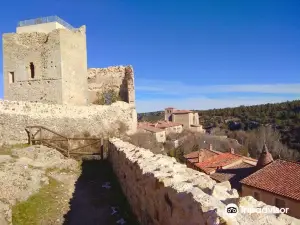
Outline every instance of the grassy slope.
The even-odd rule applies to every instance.
[[[57,215],[60,215],[61,207],[61,200],[64,195],[64,189],[61,184],[61,183],[55,180],[50,178],[49,180],[49,184],[42,187],[39,192],[31,196],[27,201],[18,203],[13,206],[12,210],[13,214],[12,217],[12,221],[14,225],[30,225],[55,224],[58,217]]]

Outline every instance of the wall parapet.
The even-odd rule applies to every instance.
[[[55,22],[59,23],[65,27],[71,30],[75,29],[75,28],[65,21],[57,16],[47,16],[49,17],[44,17],[33,19],[20,21],[18,24],[19,27],[34,25],[45,23]]]
[[[207,175],[189,168],[184,165],[179,163],[173,158],[159,154],[154,154],[149,150],[140,148],[116,138],[112,138],[109,143],[109,159],[122,187],[124,193],[134,212],[141,224],[168,225],[183,224],[187,225],[214,224],[245,224],[250,225],[269,224],[271,225],[300,224],[300,220],[291,217],[283,214],[278,215],[272,214],[238,214],[234,217],[228,216],[225,212],[226,203],[234,203],[240,206],[245,206],[257,208],[261,207],[266,208],[272,207],[261,202],[257,201],[252,197],[240,197],[235,189],[231,189],[229,182],[221,183],[218,184]]]

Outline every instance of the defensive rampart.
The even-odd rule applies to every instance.
[[[242,214],[238,213],[235,217],[229,217],[225,212],[225,206],[229,203],[234,203],[241,206],[269,208],[270,207],[261,202],[256,201],[253,197],[239,197],[237,191],[231,188],[229,182],[217,184],[206,174],[187,168],[185,165],[177,163],[175,159],[167,156],[153,154],[150,150],[143,149],[115,138],[110,140],[109,153],[109,160],[111,161],[114,171],[131,206],[133,211],[137,216],[141,224],[156,225],[189,225],[232,224],[258,225],[262,224],[267,225],[271,225],[300,224],[299,220],[283,214],[278,215],[272,214]]]
[[[7,143],[27,142],[28,138],[25,128],[28,125],[39,125],[44,126],[57,132],[66,135],[82,134],[84,131],[88,131],[92,135],[104,135],[112,132],[119,128],[120,124],[119,122],[123,122],[129,129],[129,133],[135,132],[137,120],[136,110],[130,104],[123,102],[117,102],[110,105],[100,106],[96,105],[84,106],[74,106],[68,105],[48,104],[14,101],[0,101],[0,144]]]

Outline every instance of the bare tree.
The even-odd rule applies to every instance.
[[[145,133],[139,132],[129,136],[129,142],[136,146],[151,150],[154,154],[162,153],[163,148],[163,144],[157,142],[155,137],[154,135],[150,133]]]
[[[300,156],[299,153],[294,150],[290,149],[285,145],[281,143],[280,138],[280,133],[275,129],[270,126],[263,126],[258,129],[253,131],[248,134],[248,139],[246,144],[248,148],[249,153],[251,157],[256,158],[259,156],[265,142],[270,152],[275,159],[277,158],[281,158],[291,160],[298,160]]]

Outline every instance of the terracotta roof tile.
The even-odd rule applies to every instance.
[[[143,125],[138,125],[138,127],[136,128],[146,130],[152,132],[156,132],[154,133],[165,131],[162,129],[151,126]]]
[[[222,153],[224,154],[217,155],[212,157],[205,161],[199,163],[195,163],[195,166],[198,167],[206,173],[209,174],[209,173],[214,171],[219,167],[223,167],[233,163],[237,161],[237,160],[241,160],[242,157],[229,153]]]
[[[161,128],[165,128],[177,126],[182,126],[182,124],[168,121],[158,121],[156,127]]]
[[[268,165],[242,180],[241,183],[250,186],[267,191],[273,193],[293,199],[300,201],[300,182],[299,184],[300,176],[300,163],[296,162],[292,162],[279,159],[269,164]]]
[[[202,158],[201,156],[203,162],[204,161],[209,159],[214,156],[221,154],[223,153],[215,151],[214,151],[207,149],[201,149],[200,152],[201,150]],[[188,154],[184,155],[185,159],[187,160],[191,163],[198,163],[199,157],[199,151],[196,151],[192,152]]]
[[[222,169],[218,170],[214,173],[210,175],[211,178],[217,181],[222,182],[226,181],[230,181],[232,188],[240,190],[241,188],[240,180],[241,180],[246,177],[255,172],[255,165],[250,164],[246,162],[242,161],[242,162],[226,168],[227,169]]]

